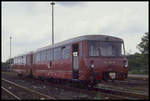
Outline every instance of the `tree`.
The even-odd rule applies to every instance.
[[[148,74],[148,68],[149,68],[148,64],[149,60],[148,62],[149,58],[149,55],[148,57],[149,53],[149,32],[146,32],[144,36],[142,37],[141,41],[138,45],[137,47],[141,53],[141,55],[139,59],[138,60],[143,68],[144,69],[145,69]]]
[[[149,32],[146,32],[144,36],[142,37],[141,41],[138,45],[137,47],[142,54],[149,54]]]

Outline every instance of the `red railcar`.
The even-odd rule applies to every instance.
[[[13,66],[13,70],[15,73],[16,71],[18,75],[26,75],[24,76],[32,75],[32,71],[33,57],[33,53],[31,52],[27,54],[24,54],[17,56],[13,58],[14,60]]]
[[[25,55],[26,60],[25,64],[23,65],[17,65],[17,62],[14,63],[14,71],[15,71],[19,74],[32,75],[38,78],[39,77],[53,78],[64,79],[81,81],[90,82],[98,82],[101,80],[106,80],[110,79],[115,80],[122,80],[127,78],[128,72],[128,62],[126,57],[125,56],[125,49],[123,40],[119,38],[105,35],[85,35],[68,40],[45,47],[39,49],[31,53]],[[20,57],[15,57],[18,58],[23,56],[18,56]]]

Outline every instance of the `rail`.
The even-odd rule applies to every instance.
[[[13,85],[17,87],[19,87],[31,93],[33,93],[40,96],[42,98],[49,99],[53,99],[53,100],[57,98],[55,98],[41,93],[28,88],[15,83],[11,81],[7,80],[3,78],[2,79],[2,80]],[[6,89],[5,88],[5,90],[6,90]],[[7,89],[7,91],[8,91],[8,90]]]
[[[22,99],[11,92],[7,89],[3,87],[0,87],[7,92],[9,94],[18,100],[20,100]]]
[[[42,82],[45,84],[50,86],[50,85],[55,87],[64,89],[69,90],[81,92],[89,94],[90,92],[90,94],[95,92],[99,92],[107,94],[110,96],[111,96],[122,99],[149,99],[148,95],[144,95],[140,93],[131,92],[116,90],[117,89],[112,89],[108,88],[110,89],[102,88],[89,88],[85,89],[77,88],[66,86],[63,85],[63,86],[59,84],[55,84],[48,82]],[[35,82],[41,82],[41,80],[35,80]]]
[[[148,99],[148,96],[147,95],[143,95],[138,93],[129,92],[123,91],[112,89],[108,89],[104,88],[106,89],[102,88],[89,88],[91,87],[83,88],[79,88],[67,86],[62,85],[58,84],[51,83],[49,82],[43,82],[43,83],[47,85],[52,86],[59,88],[73,91],[80,92],[87,94],[90,94],[98,92],[105,94],[106,94],[115,98],[126,99]],[[36,82],[42,82],[40,80],[37,80],[34,82],[38,81]]]
[[[141,94],[137,93],[133,92],[135,93],[123,91],[113,89],[99,88],[89,88],[96,91],[99,91],[103,93],[107,93],[115,95],[119,95],[125,97],[127,97],[129,99],[148,99],[148,96],[146,95]]]

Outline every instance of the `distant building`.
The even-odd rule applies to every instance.
[[[7,65],[8,63],[9,69],[11,72],[13,68],[12,64],[14,63],[14,59],[12,58],[11,58],[7,60],[6,63]]]

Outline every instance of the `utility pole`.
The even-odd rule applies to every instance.
[[[51,4],[52,6],[52,45],[54,45],[54,6],[55,4],[52,0]],[[54,48],[52,50],[53,52],[53,54],[52,57],[54,61]]]
[[[10,61],[9,59],[10,67],[10,72],[11,70],[11,41],[12,37],[10,35]]]
[[[54,6],[55,4],[52,0],[51,6],[52,4],[52,45],[54,45]]]
[[[12,37],[10,35],[10,59],[11,57],[11,41]]]

